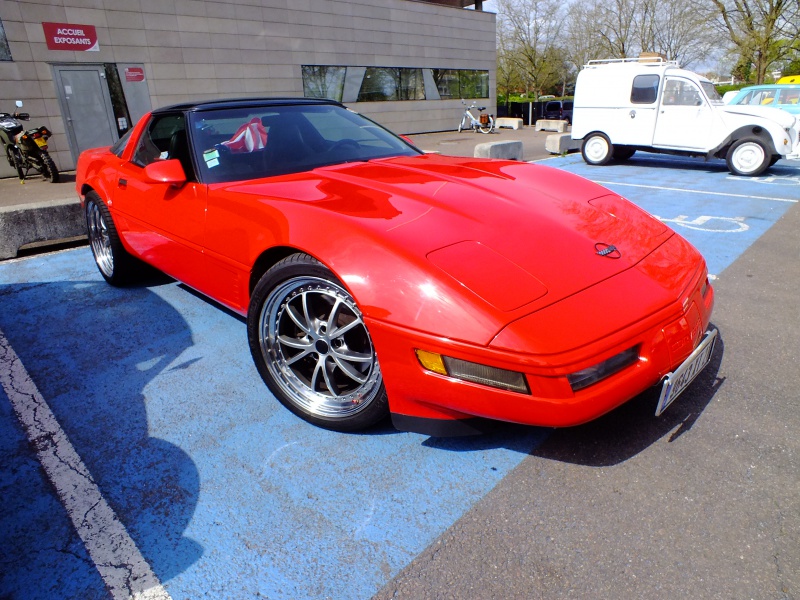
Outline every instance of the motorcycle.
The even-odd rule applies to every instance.
[[[41,173],[45,180],[54,183],[59,182],[59,172],[52,158],[49,154],[47,141],[52,134],[47,128],[43,126],[25,131],[22,122],[30,119],[29,113],[16,112],[11,114],[0,112],[0,137],[9,165],[16,170],[22,183],[31,170]],[[21,101],[17,101],[16,105],[18,109],[24,105]]]

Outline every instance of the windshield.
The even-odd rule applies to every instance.
[[[210,183],[240,181],[309,170],[328,165],[390,157],[417,155],[421,152],[369,119],[336,105],[289,105],[222,109],[191,113],[191,140],[202,181]]]
[[[722,98],[717,91],[715,86],[709,81],[701,81],[700,83],[704,91],[712,104],[722,104],[723,102]]]

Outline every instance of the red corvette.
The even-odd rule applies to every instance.
[[[474,417],[548,426],[570,426],[594,419],[661,381],[658,414],[684,390],[711,358],[716,331],[707,331],[714,298],[703,258],[685,239],[617,194],[582,178],[552,168],[516,162],[425,155],[404,140],[335,102],[304,99],[250,99],[177,105],[152,111],[113,147],[84,151],[77,165],[77,189],[85,209],[92,252],[103,277],[114,286],[132,281],[143,261],[247,317],[249,345],[258,371],[276,398],[297,415],[316,425],[342,431],[364,429],[390,414],[396,428],[436,435],[474,433]]]

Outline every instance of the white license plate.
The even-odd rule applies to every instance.
[[[706,333],[705,337],[692,353],[676,370],[665,377],[655,415],[659,416],[691,383],[707,365],[711,358],[717,336],[717,329]]]

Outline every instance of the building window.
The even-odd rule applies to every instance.
[[[442,99],[489,98],[489,72],[480,70],[432,69],[433,76]]]
[[[461,94],[461,98],[489,98],[489,75],[488,71],[467,70],[459,70],[459,81]]]
[[[5,32],[2,22],[0,19],[0,61],[11,61],[12,59],[10,49]]]
[[[405,68],[367,67],[358,97],[358,102],[373,101],[418,100],[425,100],[422,69]]]
[[[489,70],[434,69],[387,67],[358,67],[303,65],[302,70],[304,97],[312,98],[327,98],[342,102],[346,79],[348,90],[358,85],[357,102],[370,102],[416,100],[426,100],[423,72],[431,73],[441,99],[489,98]],[[363,70],[364,74],[359,86],[359,70]],[[356,81],[348,82],[354,76]]]
[[[432,69],[433,77],[438,89],[441,99],[460,99],[459,76],[459,71],[452,69]]]
[[[342,102],[346,70],[346,67],[340,66],[320,66],[304,65],[302,67],[303,89],[305,97],[316,98],[326,98]]]

